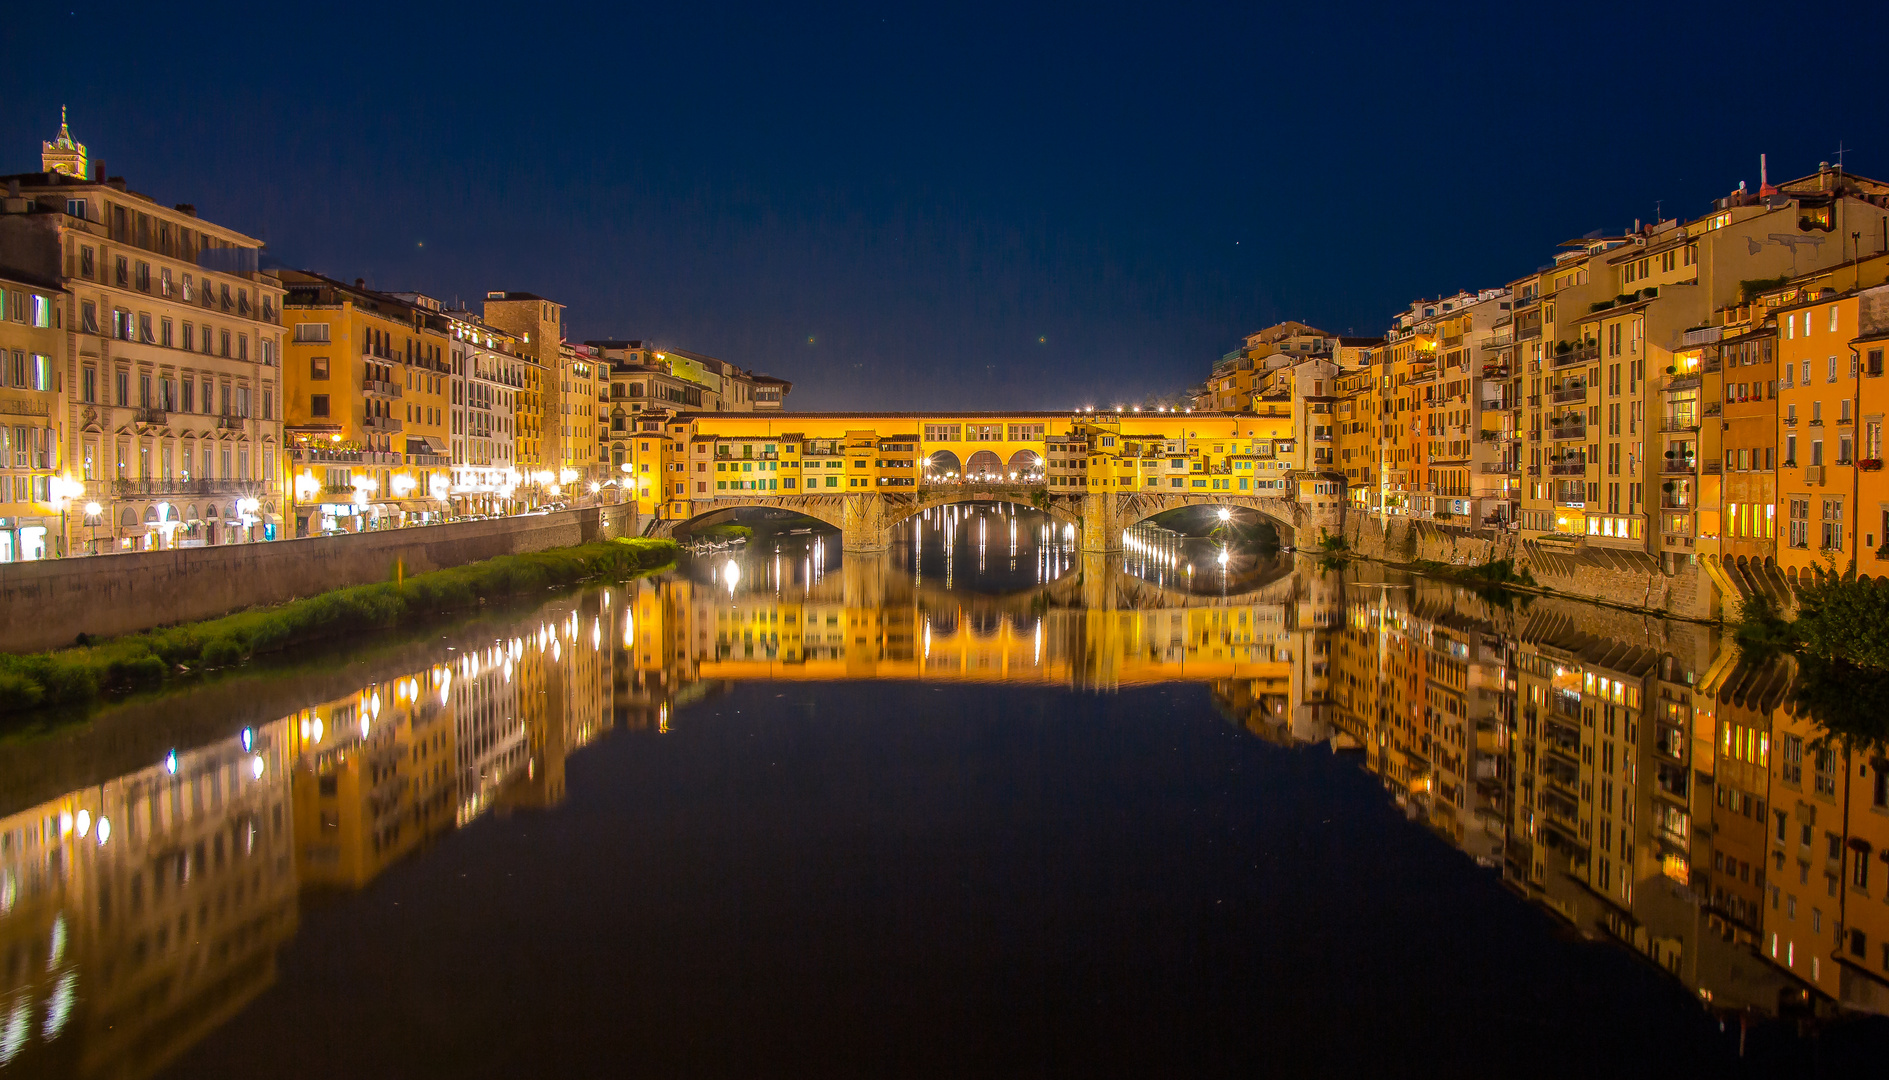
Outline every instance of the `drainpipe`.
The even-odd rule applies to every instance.
[[[1860,572],[1860,550],[1858,543],[1861,516],[1860,495],[1860,468],[1858,463],[1862,449],[1860,434],[1863,428],[1860,394],[1862,373],[1859,350],[1850,348],[1853,371],[1852,444],[1851,471],[1852,477],[1852,490],[1851,553],[1850,566],[1853,573]],[[1884,543],[1889,545],[1889,537],[1885,537]],[[1859,296],[1859,315],[1862,310]]]

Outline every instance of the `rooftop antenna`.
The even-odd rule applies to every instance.
[[[1776,189],[1769,184],[1768,177],[1767,156],[1761,152],[1760,163],[1760,181],[1759,196],[1766,197],[1776,194]]]
[[[1838,150],[1835,153],[1837,170],[1841,171],[1843,167],[1843,159],[1847,150],[1840,139]]]

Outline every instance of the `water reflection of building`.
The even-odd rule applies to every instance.
[[[1882,851],[1889,837],[1839,836],[1814,823],[1840,821],[1846,771],[1833,754],[1815,755],[1802,723],[1776,708],[1783,691],[1777,672],[1746,672],[1718,688],[1725,661],[1709,628],[1644,620],[1550,599],[1512,607],[1436,581],[1350,582],[1339,624],[1329,633],[1329,734],[1316,725],[1291,729],[1294,741],[1325,738],[1334,749],[1355,750],[1405,809],[1526,896],[1592,936],[1610,938],[1663,966],[1717,1008],[1773,1012],[1811,985],[1855,1005],[1884,985],[1866,966],[1889,968],[1889,949],[1856,950],[1857,935],[1889,934],[1889,904],[1860,908],[1885,925],[1865,930],[1855,915],[1842,931],[1836,919],[1843,853]],[[1248,727],[1284,736],[1297,703],[1234,681],[1215,685],[1223,708]],[[1805,896],[1767,884],[1766,864],[1782,870]],[[1854,882],[1871,877],[1849,861],[1849,897],[1869,895]],[[1778,755],[1824,769],[1766,763],[1775,738]],[[1774,793],[1781,776],[1792,776],[1788,806]],[[1869,794],[1889,805],[1889,780]],[[1889,895],[1879,866],[1875,888]]]
[[[437,661],[386,677],[293,713],[0,818],[0,1073],[136,1077],[155,1072],[238,1012],[274,981],[276,952],[296,931],[299,888],[358,888],[423,842],[495,805],[543,805],[561,798],[564,756],[615,725],[610,683],[617,644],[605,592],[562,600],[502,635],[466,638]],[[533,729],[519,721],[518,700],[544,700]]]
[[[298,865],[304,886],[359,888],[430,836],[454,826],[456,806],[455,737],[448,671],[442,664],[424,671],[364,687],[343,698],[304,709],[288,719],[297,750],[293,779]]]
[[[294,933],[296,879],[288,804],[289,740],[285,723],[273,723],[196,749],[171,752],[160,762],[0,819],[0,956],[6,959],[0,986],[0,1064],[80,1076],[143,1074],[158,1068],[241,1009],[275,979],[275,948]]]

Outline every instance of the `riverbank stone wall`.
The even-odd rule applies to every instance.
[[[277,604],[339,588],[382,581],[507,555],[526,553],[628,535],[635,524],[631,507],[606,506],[346,535],[153,552],[121,553],[0,565],[0,651],[29,652],[73,645],[81,634],[109,637],[165,625],[210,618],[251,607]]]
[[[1472,530],[1421,520],[1354,513],[1347,516],[1344,533],[1351,550],[1362,557],[1399,565],[1425,560],[1469,567],[1506,558],[1519,570],[1528,570],[1542,587],[1560,595],[1692,619],[1712,620],[1735,612],[1738,597],[1731,598],[1728,612],[1725,597],[1705,568],[1688,562],[1667,573],[1656,556],[1595,546],[1524,541],[1511,531]]]

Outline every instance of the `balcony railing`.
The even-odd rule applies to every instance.
[[[34,400],[6,400],[0,402],[0,415],[39,416],[49,416],[49,407],[47,402]]]
[[[1692,475],[1695,470],[1695,461],[1692,457],[1685,458],[1667,459],[1662,462],[1660,473],[1667,475]]]
[[[1565,476],[1584,476],[1588,464],[1584,461],[1551,464],[1550,469],[1550,475]]]
[[[385,433],[400,433],[403,429],[403,420],[391,417],[368,416],[362,421],[362,426],[368,430]]]
[[[298,463],[347,465],[356,464],[379,464],[396,465],[401,463],[403,455],[395,452],[332,449],[317,447],[291,447],[288,452],[291,458]]]
[[[1697,417],[1683,416],[1661,417],[1660,432],[1696,432],[1699,428],[1699,423]]]
[[[404,390],[402,385],[388,380],[368,379],[363,381],[363,389],[365,393],[374,394],[395,398],[403,398]]]
[[[202,496],[255,495],[263,493],[266,485],[259,480],[203,479],[192,480],[173,478],[116,479],[112,484],[112,493],[118,497],[163,496]]]
[[[1518,462],[1485,462],[1480,464],[1479,471],[1486,474],[1515,474],[1519,472],[1520,466]]]
[[[241,431],[245,429],[247,418],[235,415],[222,415],[217,418],[219,429]]]
[[[1558,368],[1590,362],[1599,358],[1599,345],[1587,345],[1573,348],[1566,352],[1556,352],[1550,360],[1553,367]]]
[[[136,423],[151,425],[162,425],[168,422],[168,411],[156,408],[143,407],[135,410],[134,418]]]
[[[1556,426],[1550,429],[1550,439],[1558,441],[1564,440],[1585,439],[1587,432],[1584,424]]]
[[[1701,382],[1701,376],[1696,372],[1687,372],[1674,375],[1668,377],[1663,388],[1664,392],[1674,392],[1697,388]]]

